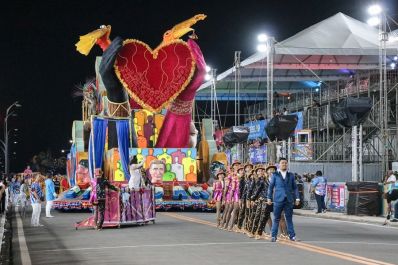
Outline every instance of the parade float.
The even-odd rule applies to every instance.
[[[205,71],[205,62],[201,51],[196,42],[197,37],[191,26],[207,16],[199,14],[175,26],[163,35],[163,42],[153,50],[144,42],[133,39],[122,40],[119,36],[110,40],[111,26],[103,26],[99,29],[82,36],[76,46],[80,53],[87,55],[96,43],[103,51],[102,56],[96,58],[95,66],[96,76],[95,81],[89,81],[80,88],[83,96],[82,113],[82,121],[74,121],[72,128],[72,146],[68,157],[67,168],[69,183],[72,188],[61,194],[54,203],[55,209],[86,209],[92,207],[89,198],[95,180],[93,174],[95,168],[102,168],[105,176],[112,184],[120,188],[120,192],[108,191],[104,226],[108,226],[155,221],[155,210],[177,208],[207,209],[212,207],[211,199],[212,193],[205,176],[198,178],[198,174],[202,169],[198,168],[197,131],[192,120],[192,110],[196,91],[203,82]],[[136,159],[137,163],[142,165],[144,174],[151,182],[149,185],[142,185],[138,188],[129,189],[130,171],[129,161]],[[91,226],[93,220],[89,218],[76,226]],[[192,31],[188,41],[183,41],[181,37]]]

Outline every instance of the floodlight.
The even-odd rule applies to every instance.
[[[261,42],[266,42],[268,40],[268,36],[266,34],[262,33],[261,35],[260,33],[257,37],[258,41]]]
[[[380,24],[380,19],[377,17],[372,17],[367,20],[367,24],[371,26],[376,26]]]
[[[368,12],[369,14],[373,16],[375,15],[379,15],[382,11],[382,9],[380,5],[375,4],[370,6],[369,5]]]

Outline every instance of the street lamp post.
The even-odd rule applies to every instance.
[[[11,111],[13,107],[21,107],[21,105],[16,101],[7,108],[5,117],[4,122],[4,141],[1,141],[2,147],[3,153],[4,151],[5,169],[5,174],[8,174],[9,172],[9,159],[8,154],[9,150],[8,145],[9,139],[8,134],[9,136],[8,125],[8,118],[14,114],[14,111]]]

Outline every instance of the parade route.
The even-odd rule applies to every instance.
[[[299,242],[292,242],[280,240],[275,244],[265,240],[257,240],[251,239],[244,235],[217,229],[213,222],[215,215],[211,213],[199,212],[159,212],[156,224],[150,224],[143,226],[133,226],[97,231],[89,229],[74,230],[74,223],[87,217],[90,213],[60,212],[54,212],[55,218],[41,218],[41,223],[45,226],[36,228],[30,227],[30,213],[23,221],[17,222],[20,217],[14,216],[13,221],[14,232],[13,249],[13,264],[168,264],[239,264],[321,264],[396,264],[396,256],[395,251],[398,244],[395,239],[398,235],[398,230],[394,228],[375,225],[348,223],[322,219],[294,216]],[[28,252],[24,251],[23,240],[26,241]],[[19,226],[23,222],[23,231]]]

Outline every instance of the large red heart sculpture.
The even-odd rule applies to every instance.
[[[123,46],[119,52],[114,66],[117,76],[131,97],[144,108],[154,112],[158,112],[178,96],[178,95],[189,83],[193,75],[195,68],[195,61],[191,52],[187,44],[181,40],[176,40],[160,46],[153,50],[146,44],[140,41],[130,39],[124,41]]]

